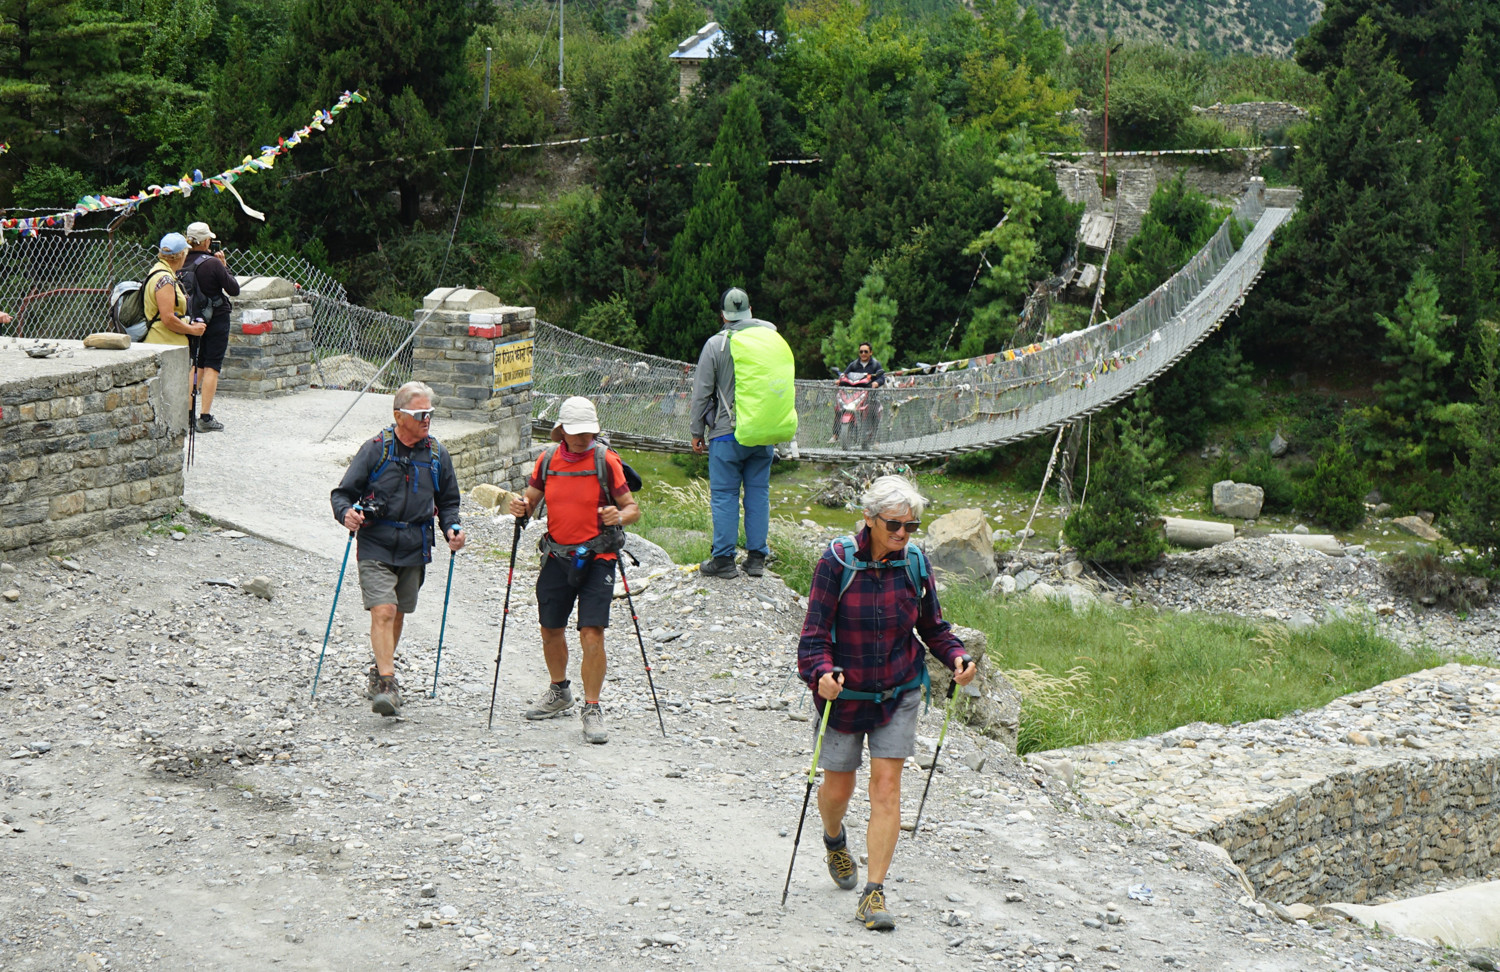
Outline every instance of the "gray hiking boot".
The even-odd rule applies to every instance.
[[[551,683],[547,690],[534,706],[523,713],[526,719],[535,721],[551,718],[565,711],[573,705],[573,698],[569,683]]]
[[[603,722],[601,708],[597,702],[583,705],[582,712],[582,731],[587,742],[593,744],[607,744],[608,738]]]
[[[200,414],[196,420],[196,431],[204,433],[224,430],[225,426],[210,414]]]
[[[369,669],[367,675],[367,684],[364,690],[364,697],[368,700],[373,700],[379,693],[379,681],[380,677],[376,666],[372,665]]]
[[[375,694],[372,700],[372,711],[383,716],[392,717],[399,715],[401,703],[400,690],[396,678],[392,676],[379,676]]]
[[[750,577],[760,577],[764,576],[767,554],[755,551],[749,551],[746,555],[743,565],[746,574]]]
[[[840,842],[837,847],[830,847],[825,835],[825,848],[828,852],[825,858],[830,876],[841,890],[853,890],[859,882],[857,863],[848,849],[842,830]]]
[[[871,930],[892,930],[895,926],[894,918],[887,912],[883,886],[868,889],[862,894],[857,907],[855,918]]]
[[[738,568],[733,557],[713,557],[700,563],[699,567],[700,575],[728,579],[736,579],[739,575]]]

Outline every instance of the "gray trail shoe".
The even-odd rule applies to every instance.
[[[369,669],[367,675],[367,684],[364,690],[364,697],[368,700],[373,700],[379,693],[379,681],[380,677],[376,666],[372,665]]]
[[[700,563],[699,567],[700,575],[728,579],[733,579],[739,577],[739,570],[733,557],[713,557]]]
[[[200,414],[196,420],[196,431],[204,433],[216,431],[223,431],[225,426],[210,414]]]
[[[534,706],[523,713],[526,719],[535,721],[552,718],[572,707],[574,701],[569,684],[550,683],[547,690]]]
[[[829,873],[838,887],[843,890],[852,890],[857,886],[859,881],[857,864],[846,845],[829,851],[825,858]]]
[[[383,716],[392,717],[399,715],[401,703],[400,690],[396,678],[392,676],[379,676],[375,694],[372,700],[372,711]]]
[[[746,555],[743,565],[746,574],[750,577],[760,577],[764,576],[767,554],[755,551],[750,551]]]
[[[601,708],[597,703],[583,705],[582,711],[582,731],[587,742],[593,744],[602,744],[607,743],[608,739],[607,733],[604,727]]]
[[[885,931],[894,929],[895,925],[894,919],[886,909],[883,888],[871,888],[862,894],[855,915],[856,919],[864,924],[867,929]]]

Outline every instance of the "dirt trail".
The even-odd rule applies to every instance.
[[[182,541],[158,534],[82,550],[67,561],[24,561],[0,579],[22,596],[0,610],[0,971],[88,969],[651,968],[908,968],[1284,970],[1443,967],[1443,954],[1408,942],[1378,941],[1346,925],[1319,928],[1263,920],[1235,902],[1242,892],[1212,856],[1190,842],[1081,814],[1071,794],[962,729],[950,732],[919,838],[903,835],[887,887],[898,930],[879,936],[852,922],[855,895],[836,890],[824,872],[815,811],[804,837],[786,911],[778,906],[811,751],[813,724],[800,687],[787,681],[802,609],[778,579],[719,581],[667,569],[637,598],[669,734],[661,738],[623,600],[608,636],[612,671],[603,696],[610,743],[587,746],[575,715],[528,724],[519,713],[545,686],[528,571],[518,571],[493,731],[485,726],[510,530],[466,511],[471,547],[456,569],[438,698],[427,699],[447,565],[440,553],[402,647],[405,718],[381,720],[358,695],[368,658],[356,587],[347,580],[316,703],[307,696],[339,565],[310,554],[191,523]],[[247,580],[261,574],[277,583],[270,602],[205,579]],[[903,805],[912,814],[925,771],[909,765]],[[942,714],[934,707],[918,731],[931,744]],[[977,752],[988,758],[979,772],[963,763]],[[850,815],[868,812],[860,793]]]

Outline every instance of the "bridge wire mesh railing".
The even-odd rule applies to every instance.
[[[880,412],[877,424],[830,447],[836,389],[829,381],[796,381],[800,455],[811,458],[835,458],[849,451],[863,458],[934,458],[998,445],[1036,435],[1108,406],[1156,376],[1202,341],[1240,302],[1259,276],[1271,234],[1288,213],[1277,209],[1268,221],[1262,193],[1251,190],[1209,242],[1174,276],[1120,316],[1048,341],[971,359],[934,373],[899,377],[875,392]],[[677,452],[686,448],[694,365],[607,345],[547,324],[536,325],[532,419],[538,431],[551,426],[562,398],[578,394],[595,400],[602,424],[618,445]],[[1229,220],[1253,227],[1236,251]]]
[[[155,259],[154,247],[132,240],[107,238],[93,232],[45,232],[0,245],[0,309],[13,314],[13,322],[0,328],[12,338],[79,340],[93,332],[111,330],[106,301],[114,285],[122,280],[142,280]],[[322,387],[360,389],[415,328],[415,321],[348,303],[345,287],[325,272],[300,257],[270,252],[231,248],[224,251],[229,268],[243,281],[251,277],[281,277],[297,285],[301,299],[311,305],[314,383]],[[412,367],[409,349],[382,374],[375,389],[390,391],[411,377]]]

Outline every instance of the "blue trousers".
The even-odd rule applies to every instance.
[[[717,558],[734,558],[737,550],[741,489],[743,485],[744,527],[747,551],[769,554],[767,539],[770,514],[769,491],[770,471],[774,453],[774,446],[747,447],[730,438],[708,442],[713,532],[712,555]]]

